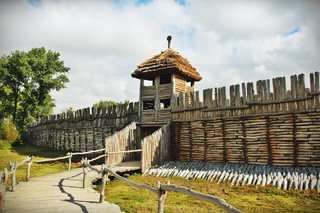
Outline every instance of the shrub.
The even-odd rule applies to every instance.
[[[7,122],[8,123],[3,123],[1,126],[1,139],[10,143],[11,144],[12,144],[18,139],[19,135],[19,133],[14,124]]]
[[[8,150],[12,148],[11,143],[10,145],[9,141],[5,140],[0,140],[0,150]]]

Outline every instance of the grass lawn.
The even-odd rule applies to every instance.
[[[291,191],[278,190],[273,187],[256,187],[252,185],[248,186],[230,186],[230,183],[224,183],[208,182],[202,179],[190,180],[176,177],[170,178],[164,178],[152,176],[142,177],[138,173],[129,177],[129,180],[137,183],[151,186],[155,188],[157,180],[164,184],[168,180],[173,184],[188,187],[200,192],[225,199],[228,203],[245,212],[254,212],[252,213],[267,212],[320,212],[320,195],[314,190],[301,191],[289,190]],[[146,190],[136,188],[119,180],[112,180],[106,187],[106,195],[105,200],[111,203],[115,203],[120,206],[121,210],[125,212],[157,212],[157,195]],[[165,212],[179,212],[183,213],[194,212],[226,212],[214,204],[201,201],[180,193],[172,192],[168,192],[165,204]],[[100,192],[99,185],[96,190]]]

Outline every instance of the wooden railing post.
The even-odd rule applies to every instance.
[[[0,208],[1,212],[4,212],[5,196],[6,189],[6,185],[8,178],[8,173],[7,168],[4,168],[3,174],[0,173],[0,187],[1,185],[0,192]]]
[[[18,163],[18,161],[14,162],[16,163],[12,163],[10,162],[9,164],[10,170],[12,173],[12,191],[15,191],[16,179],[16,171]]]
[[[164,205],[167,194],[167,192],[161,189],[161,186],[160,181],[157,181],[156,186],[158,198],[158,213],[163,213],[164,211]],[[167,180],[166,184],[170,184],[169,180],[168,182]]]
[[[108,167],[109,161],[109,151],[106,150],[105,153],[105,163],[106,167]]]
[[[88,170],[86,163],[87,163],[87,158],[83,159],[81,161],[83,169],[83,174],[84,172],[83,177],[83,188],[86,188],[86,181]]]
[[[68,152],[67,154],[69,157],[69,162],[68,169],[70,172],[71,166],[72,161],[71,160],[72,156],[72,152]]]
[[[30,172],[32,163],[34,157],[33,155],[29,161],[27,161],[27,168],[26,181],[29,181],[30,176]]]
[[[101,183],[101,187],[100,196],[99,203],[103,203],[105,195],[105,187],[108,176],[108,172],[106,171],[105,170],[106,167],[103,163],[101,170],[102,179]]]

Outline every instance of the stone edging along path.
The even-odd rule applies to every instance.
[[[5,212],[10,213],[32,213],[41,213],[78,212],[82,212],[86,213],[91,212],[104,212],[117,213],[121,212],[120,208],[115,204],[111,204],[107,202],[99,203],[99,193],[92,188],[92,181],[100,176],[96,171],[89,171],[87,178],[88,183],[86,188],[83,188],[83,169],[81,168],[71,170],[47,175],[35,178],[31,178],[28,182],[21,182],[15,187],[15,192],[7,191],[5,195]]]

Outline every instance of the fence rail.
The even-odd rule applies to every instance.
[[[138,184],[120,176],[109,168],[108,169],[108,165],[102,165],[101,170],[95,168],[90,165],[90,161],[87,159],[82,159],[82,163],[84,171],[83,182],[83,187],[86,187],[85,183],[86,181],[86,173],[88,172],[88,168],[97,172],[101,174],[102,178],[100,196],[99,202],[102,202],[104,199],[105,190],[105,186],[108,174],[109,173],[118,179],[126,183],[138,188],[147,190],[158,195],[158,213],[164,213],[164,205],[166,197],[167,191],[173,191],[181,193],[186,194],[194,198],[204,201],[213,203],[217,205],[226,211],[232,213],[242,213],[242,211],[231,205],[221,198],[201,193],[189,188],[176,185],[170,185],[170,182],[167,181],[166,184],[161,184],[158,180],[155,188],[145,185]]]
[[[11,191],[15,192],[16,180],[16,170],[17,170],[19,166],[24,165],[22,164],[27,163],[26,180],[27,181],[29,181],[31,168],[32,163],[42,163],[55,161],[69,159],[68,171],[69,170],[71,169],[72,156],[79,155],[84,155],[91,154],[99,152],[103,152],[106,150],[104,149],[99,149],[101,150],[96,150],[85,152],[80,152],[76,153],[68,152],[66,156],[56,158],[39,160],[34,160],[34,158],[32,155],[31,157],[27,156],[19,164],[17,160],[15,163],[13,163],[9,162],[10,173],[6,167],[0,174],[0,211],[4,212],[5,195],[6,189],[6,187],[10,174],[12,179]],[[109,163],[108,162],[108,156],[111,154],[117,154],[128,153],[141,152],[141,148],[137,150],[122,151],[112,152],[107,152],[104,154],[90,160],[87,162],[92,162],[104,157],[105,157],[105,162]]]

